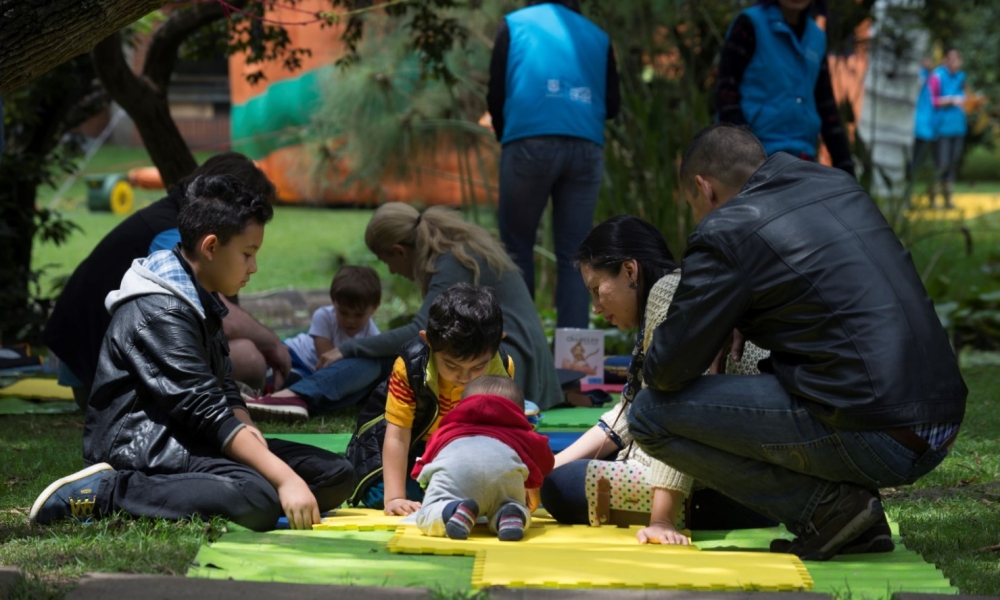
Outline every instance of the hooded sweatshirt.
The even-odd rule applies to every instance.
[[[424,466],[431,463],[436,455],[451,442],[460,438],[478,436],[490,437],[502,442],[515,451],[530,473],[525,483],[526,488],[532,489],[540,487],[543,480],[554,468],[554,457],[546,437],[536,433],[520,408],[512,401],[501,396],[481,394],[465,398],[441,420],[439,427],[428,441],[424,454],[418,458],[410,476],[417,479]]]
[[[182,470],[189,452],[218,454],[244,426],[233,414],[232,407],[243,405],[237,389],[227,377],[231,368],[220,321],[227,311],[214,295],[202,288],[177,249],[156,252],[144,259],[135,259],[118,289],[108,294],[104,304],[113,318],[102,348],[88,411],[84,439],[86,460],[112,462],[114,467],[167,472]]]

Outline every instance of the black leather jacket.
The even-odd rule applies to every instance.
[[[707,215],[690,237],[682,265],[682,278],[665,321],[658,327],[644,365],[644,379],[653,390],[676,391],[703,373],[732,330],[737,327],[750,341],[771,352],[770,364],[762,363],[762,371],[771,370],[786,390],[831,427],[847,430],[874,430],[928,423],[960,423],[964,415],[967,390],[949,342],[909,254],[863,188],[845,172],[776,153],[761,166],[736,197]]]
[[[126,296],[116,308],[102,346],[84,429],[84,457],[87,464],[107,462],[117,469],[139,470],[147,474],[187,472],[189,456],[223,456],[222,449],[244,425],[234,417],[232,408],[246,406],[229,376],[232,370],[227,341],[222,330],[222,319],[227,309],[191,277],[205,312],[203,317],[190,301],[167,290],[158,293],[149,289],[129,293],[127,282],[137,268],[134,264],[123,281],[121,292]],[[182,257],[180,262],[191,276],[190,268]]]

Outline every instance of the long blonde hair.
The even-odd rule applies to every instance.
[[[426,294],[431,274],[435,272],[434,265],[441,255],[451,253],[464,266],[474,272],[473,284],[478,285],[481,273],[476,257],[483,259],[496,274],[518,269],[499,242],[480,226],[465,221],[456,210],[438,206],[428,208],[422,214],[411,206],[401,202],[393,202],[382,205],[375,211],[366,229],[365,242],[370,251],[378,255],[386,254],[396,244],[413,249],[413,278],[420,288],[422,294]]]

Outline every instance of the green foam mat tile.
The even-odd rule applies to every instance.
[[[72,402],[37,402],[14,397],[0,397],[0,415],[35,414],[63,414],[80,412],[76,403]]]
[[[585,430],[596,425],[598,421],[613,405],[605,407],[584,408],[582,407],[549,409],[541,412],[541,419],[538,425],[538,431],[574,429]]]
[[[841,597],[863,598],[870,600],[881,598],[890,599],[893,593],[901,591],[917,593],[958,594],[959,590],[952,585],[939,569],[925,561],[920,554],[905,548],[898,532],[898,524],[890,522],[896,547],[893,553],[838,556],[828,562],[804,562],[814,582],[813,592],[826,593]],[[702,550],[718,550],[729,549],[738,550],[759,549],[766,552],[771,540],[778,538],[792,539],[792,535],[782,527],[775,528],[722,531],[692,531],[692,541]]]
[[[351,437],[349,433],[329,434],[307,433],[300,434],[292,433],[267,433],[265,437],[285,440],[315,446],[333,452],[341,454],[345,452]]]
[[[240,530],[223,535],[219,540],[200,549],[187,573],[188,577],[214,579],[343,585],[418,587],[449,592],[470,591],[474,559],[461,557],[430,557],[392,554],[384,547],[394,532],[279,531],[266,533]]]

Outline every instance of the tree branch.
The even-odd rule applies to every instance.
[[[166,4],[168,0],[91,0],[82,2],[78,0],[0,0],[0,94],[6,95],[69,59],[87,52],[107,36]]]
[[[180,47],[186,38],[201,28],[225,17],[225,13],[221,4],[217,3],[196,4],[188,8],[177,10],[170,14],[166,21],[156,29],[151,38],[142,72],[143,76],[158,92],[165,94],[177,59]],[[249,0],[234,0],[229,3],[238,8],[244,9]]]

